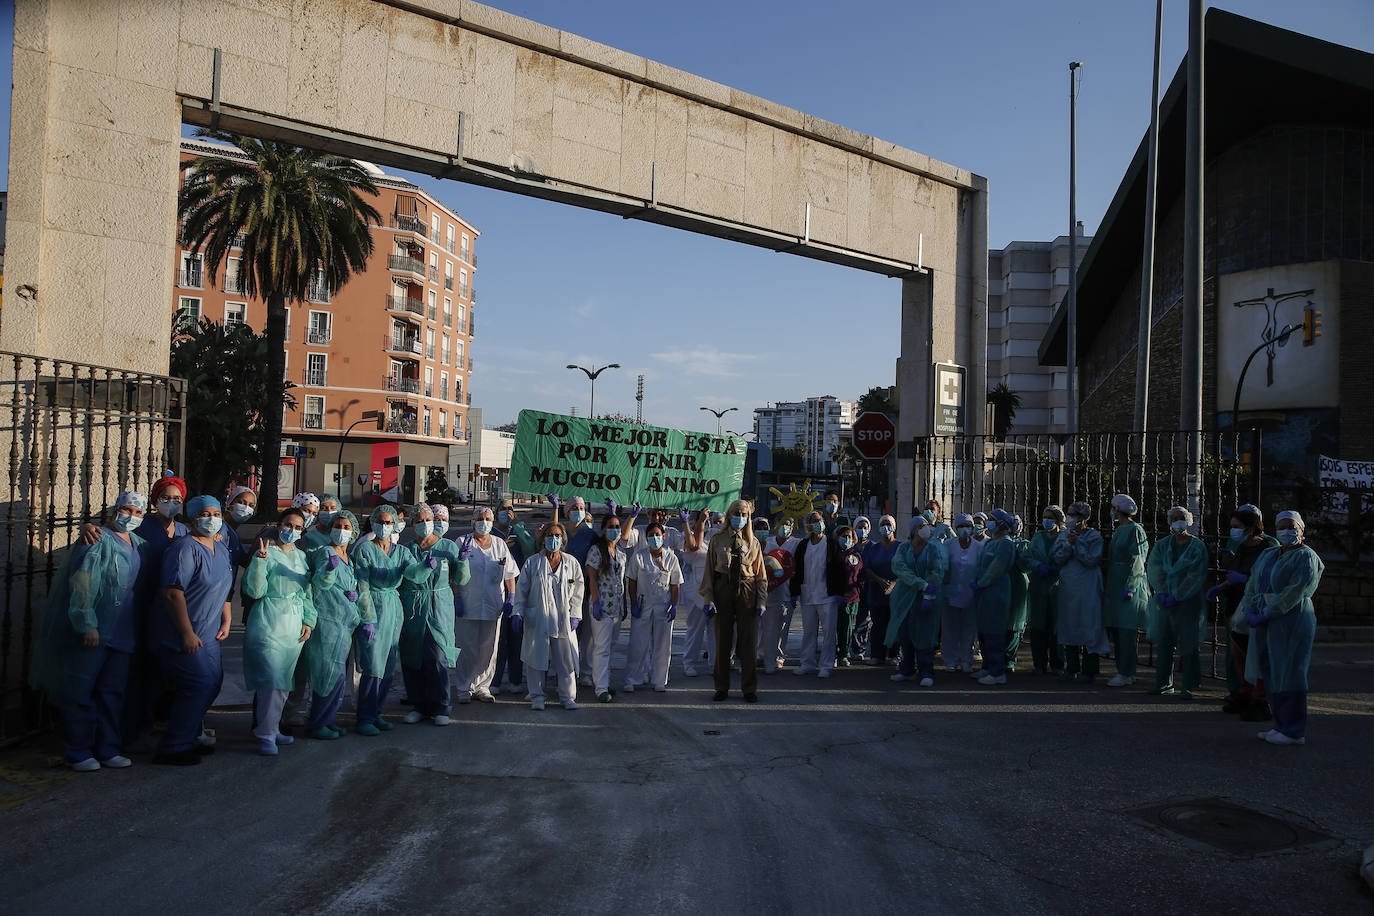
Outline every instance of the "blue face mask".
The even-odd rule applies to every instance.
[[[1188,522],[1181,520],[1170,523],[1170,530],[1176,534],[1182,534],[1187,532],[1189,528]]]
[[[479,535],[486,535],[490,534],[493,524],[491,520],[484,519],[473,522],[473,526],[474,532]]]
[[[141,521],[141,519],[136,519],[131,513],[121,512],[116,514],[113,520],[113,529],[122,533],[127,533],[135,529]]]
[[[321,512],[316,518],[316,523],[327,527],[331,526],[338,513],[337,511],[333,511],[329,512]]]
[[[504,510],[498,513],[498,518],[503,525],[510,525],[513,521],[514,517],[512,512]]]
[[[301,536],[301,532],[293,528],[281,528],[279,531],[279,539],[282,544],[292,544],[299,540]]]
[[[316,517],[315,515],[307,512],[304,516],[303,524],[304,530],[309,530],[314,525]]]
[[[183,503],[179,500],[164,499],[159,501],[157,505],[158,514],[169,520],[175,518],[182,510]]]
[[[578,526],[584,520],[586,513],[581,510],[570,510],[568,514],[568,518],[571,523]]]
[[[230,507],[229,511],[234,520],[241,523],[251,519],[255,513],[254,507],[241,503],[236,503]]]
[[[1297,529],[1283,529],[1276,532],[1277,539],[1282,546],[1293,546],[1299,543],[1300,539],[1300,535]]]
[[[332,544],[339,546],[345,546],[351,539],[352,533],[351,529],[335,528],[330,529],[330,539]]]
[[[972,526],[960,526],[957,530],[958,537],[966,539],[971,538],[973,531]]]
[[[847,550],[852,548],[856,542],[851,538],[842,538],[839,542],[843,549]]]
[[[930,509],[925,509],[922,514],[927,520],[929,522],[933,523],[936,519],[936,515],[935,511]]]
[[[646,539],[648,546],[652,549],[657,550],[662,548],[664,540],[663,536],[648,536]]]
[[[429,537],[433,532],[434,525],[432,521],[421,521],[414,524],[414,528],[417,539],[423,540]]]
[[[207,517],[198,517],[195,522],[198,533],[207,537],[217,535],[221,530],[223,522],[222,517],[214,516]]]
[[[860,541],[867,540],[870,534],[870,529],[867,527],[860,527],[855,530]]]
[[[1230,540],[1234,543],[1238,543],[1244,540],[1246,535],[1245,528],[1230,528]]]
[[[379,524],[376,528],[376,537],[380,539],[389,539],[395,530],[393,524]]]
[[[736,531],[744,528],[748,520],[746,517],[738,516],[732,516],[730,519],[730,524]]]
[[[558,536],[550,536],[545,539],[544,545],[547,551],[551,553],[555,553],[562,549],[562,538]]]
[[[974,523],[973,530],[976,536],[985,533],[986,529],[986,525]]]
[[[819,521],[811,523],[811,530],[813,534],[818,535],[824,534],[825,530],[825,526],[824,522]]]
[[[1057,524],[1055,519],[1051,518],[1042,519],[1042,525],[1045,531],[1053,531]]]
[[[435,520],[434,525],[434,533],[442,538],[449,528],[449,523],[442,520]]]
[[[838,503],[827,503],[826,510],[828,515],[833,515],[837,514],[839,508]]]
[[[621,528],[618,526],[606,528],[603,535],[607,541],[612,543],[618,541],[621,535]]]
[[[880,533],[883,538],[888,538],[892,536],[894,532],[893,526],[887,525],[882,525],[879,529]]]

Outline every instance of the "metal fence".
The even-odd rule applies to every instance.
[[[946,520],[958,512],[988,511],[997,507],[1021,516],[1028,527],[1038,527],[1044,508],[1053,503],[1065,508],[1073,501],[1084,501],[1093,508],[1090,523],[1110,539],[1110,501],[1116,493],[1128,493],[1140,507],[1138,518],[1152,542],[1168,534],[1168,510],[1177,504],[1189,507],[1213,561],[1229,534],[1230,516],[1239,504],[1250,501],[1254,491],[1240,436],[1232,432],[1202,432],[1202,469],[1194,503],[1189,497],[1189,448],[1194,432],[1169,431],[1143,433],[1081,433],[1073,435],[975,436],[936,436],[917,439],[914,458],[918,510],[932,497],[939,500]],[[1204,649],[1211,654],[1210,674],[1218,676],[1227,631],[1216,604],[1208,606],[1213,618]],[[1152,645],[1141,661],[1153,665]]]
[[[133,488],[144,492],[165,469],[181,469],[184,455],[186,393],[183,379],[0,351],[0,417],[8,416],[0,426],[0,454],[7,455],[0,490],[8,496],[0,507],[0,552],[4,590],[0,600],[0,741],[24,735],[34,724],[27,682],[35,635],[46,595],[65,552],[86,520],[100,517],[120,491]]]

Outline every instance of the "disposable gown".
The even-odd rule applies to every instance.
[[[358,582],[360,595],[367,594],[367,602],[360,601],[361,621],[375,623],[376,631],[373,639],[367,639],[359,630],[355,635],[355,649],[358,666],[364,676],[384,678],[391,674],[387,669],[388,661],[399,640],[403,614],[398,588],[405,577],[423,578],[429,571],[408,548],[393,544],[388,552],[382,552],[375,539],[359,544],[353,555],[353,567]]]
[[[1058,608],[1058,631],[1060,644],[1067,646],[1082,646],[1093,654],[1106,654],[1110,649],[1102,619],[1102,586],[1101,563],[1104,546],[1103,538],[1096,529],[1081,530],[1075,544],[1069,542],[1069,531],[1063,531],[1056,540],[1053,552],[1054,563],[1059,567]]]
[[[1146,560],[1149,549],[1148,540],[1143,527],[1133,521],[1119,526],[1113,534],[1108,551],[1108,566],[1103,598],[1103,621],[1106,628],[1137,630],[1145,622],[1150,602],[1150,593],[1147,587]],[[1127,591],[1133,592],[1132,597],[1124,598]]]
[[[399,657],[403,666],[414,669],[420,668],[425,657],[425,632],[429,633],[443,653],[448,667],[453,667],[459,654],[454,637],[455,615],[454,590],[468,583],[470,576],[469,561],[457,559],[460,547],[456,542],[438,538],[430,548],[423,548],[417,543],[405,546],[414,561],[407,570],[400,591],[403,616],[399,640]],[[431,570],[426,562],[433,557],[437,566]]]
[[[254,609],[245,627],[243,664],[245,687],[250,690],[291,690],[294,686],[294,672],[302,651],[301,630],[303,625],[314,627],[317,615],[312,599],[310,566],[304,551],[298,549],[286,550],[271,545],[267,557],[254,556],[244,576],[244,592],[255,600]]]
[[[1056,533],[1040,530],[1030,541],[1027,551],[1029,580],[1027,598],[1029,627],[1034,631],[1052,631],[1055,618],[1054,609],[1057,598],[1059,573],[1052,556]],[[1049,570],[1043,575],[1037,570],[1042,563]]]
[[[893,647],[899,646],[902,627],[909,626],[908,632],[917,650],[933,650],[938,639],[939,623],[943,609],[944,584],[950,563],[944,545],[932,538],[918,554],[909,541],[902,542],[898,547],[892,561],[892,573],[897,582],[889,596],[891,614],[886,635],[886,644]],[[928,597],[932,599],[933,606],[930,611],[922,610],[922,601]],[[926,595],[926,589],[933,582],[938,588],[934,595]],[[915,626],[908,625],[908,617],[914,615]]]
[[[1262,639],[1268,660],[1265,686],[1272,700],[1275,694],[1308,691],[1308,672],[1315,629],[1315,612],[1312,599],[1324,571],[1324,565],[1315,552],[1305,545],[1285,552],[1279,547],[1269,548],[1261,555],[1252,568],[1241,607],[1244,611],[1259,610],[1267,616],[1267,623],[1252,630],[1252,639]],[[1247,658],[1247,669],[1253,664]],[[1254,657],[1262,653],[1250,653]]]
[[[979,554],[975,575],[976,584],[982,588],[975,598],[976,616],[979,634],[1004,633],[1009,627],[1011,591],[1011,571],[1016,562],[1016,548],[1013,539],[1007,536],[986,541]]]
[[[581,607],[585,586],[583,572],[576,562],[564,555],[556,572],[552,569],[545,554],[541,552],[530,557],[523,566],[514,599],[514,613],[523,618],[523,630],[521,660],[536,671],[548,671],[550,661],[549,639],[570,639],[572,635],[569,626],[570,611],[577,612]],[[555,600],[554,588],[561,589],[561,600]]]
[[[131,534],[129,544],[108,527],[94,545],[74,544],[52,582],[35,648],[34,664],[30,680],[32,687],[45,690],[58,706],[69,706],[87,699],[106,659],[104,648],[129,653],[134,649],[134,586],[142,568],[145,543],[137,534]],[[101,649],[87,649],[82,644],[83,634],[93,628],[98,629]]]
[[[328,568],[328,556],[335,555],[331,550],[316,551],[311,563],[312,572],[311,591],[317,618],[310,638],[305,644],[304,653],[311,686],[316,693],[327,695],[332,691],[342,671],[352,644],[353,634],[364,618],[364,607],[369,598],[358,588],[358,580],[351,560],[344,559],[332,570]]]
[[[1203,541],[1191,536],[1184,545],[1178,545],[1170,535],[1158,541],[1150,551],[1147,567],[1147,577],[1153,593],[1150,599],[1147,638],[1153,642],[1160,642],[1164,632],[1165,618],[1173,619],[1181,653],[1196,651],[1204,635],[1206,620],[1204,611],[1203,590],[1207,576],[1208,555]],[[1170,595],[1178,601],[1172,609],[1164,607],[1159,600],[1161,595]]]
[[[1009,623],[1008,630],[1017,633],[1025,629],[1028,617],[1028,606],[1029,574],[1033,566],[1031,559],[1029,541],[1019,538],[1011,538],[1014,548],[1014,561],[1009,569],[1010,594],[1009,601]]]

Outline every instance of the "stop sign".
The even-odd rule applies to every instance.
[[[865,411],[857,417],[853,425],[853,441],[856,449],[865,459],[881,459],[887,457],[895,444],[896,432],[894,422],[884,414],[876,411]]]

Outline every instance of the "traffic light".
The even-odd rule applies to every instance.
[[[1303,311],[1303,346],[1311,346],[1322,333],[1321,329],[1322,323],[1322,312],[1309,305]]]

